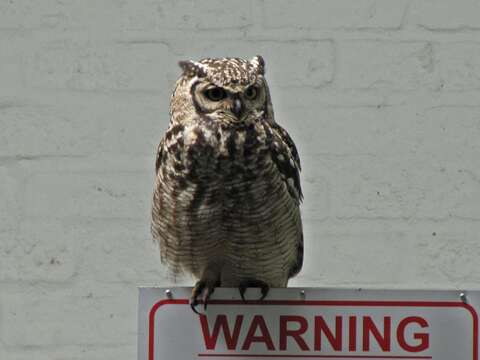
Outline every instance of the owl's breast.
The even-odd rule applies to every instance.
[[[161,164],[157,176],[154,198],[152,234],[163,244],[162,256],[176,266],[180,264],[200,277],[202,266],[215,254],[220,254],[229,268],[227,284],[233,284],[244,275],[255,274],[278,286],[284,286],[295,247],[290,244],[296,241],[301,233],[301,225],[298,204],[288,191],[288,186],[275,160],[275,143],[267,126],[257,123],[239,127],[195,125],[186,128],[172,127],[164,138]],[[272,273],[263,273],[267,263]],[[283,274],[279,283],[275,282],[279,274]],[[273,267],[270,262],[272,258],[277,259]]]
[[[166,134],[164,146],[164,157],[158,180],[161,191],[167,202],[175,204],[175,213],[192,219],[199,216],[203,219],[237,209],[245,208],[247,203],[249,207],[262,208],[275,205],[265,201],[271,192],[284,186],[271,157],[264,128],[260,123],[253,123],[235,127],[223,125],[207,124],[191,125],[181,129],[173,127]]]
[[[268,155],[268,149],[265,142],[266,137],[262,127],[254,123],[248,125],[235,127],[231,126],[194,126],[185,129],[183,136],[184,149],[179,157],[183,157],[183,162],[185,173],[192,181],[216,183],[236,182],[251,179],[259,172]]]

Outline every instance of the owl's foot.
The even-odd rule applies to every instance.
[[[267,295],[269,291],[270,287],[267,283],[261,280],[249,279],[241,281],[238,288],[243,301],[247,301],[246,300],[244,295],[247,289],[247,288],[252,287],[260,288],[262,296],[260,297],[259,301],[262,301]]]
[[[199,304],[199,299],[203,303],[204,311],[206,311],[208,303],[210,297],[213,293],[216,287],[220,285],[218,281],[213,282],[206,280],[199,280],[195,285],[192,290],[192,294],[190,300],[190,305],[192,309],[195,313],[200,314],[195,307]]]

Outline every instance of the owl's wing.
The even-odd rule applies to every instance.
[[[157,174],[162,162],[163,148],[164,142],[164,138],[162,138],[158,146],[157,151],[155,165],[156,174]]]
[[[296,202],[298,206],[303,198],[300,181],[300,174],[301,168],[300,159],[295,144],[287,132],[279,125],[275,123],[273,123],[267,132],[267,138],[272,154],[272,158],[283,178],[287,186],[289,192]],[[303,231],[300,224],[298,236],[295,243],[296,249],[296,257],[295,262],[290,269],[289,274],[289,279],[299,273],[303,265],[304,251]]]
[[[272,158],[283,178],[291,195],[299,205],[303,198],[300,181],[300,174],[301,168],[300,159],[295,144],[287,132],[279,125],[274,123],[267,128],[267,140],[272,154]]]
[[[303,231],[301,231],[300,238],[298,242],[296,243],[297,247],[296,260],[292,267],[290,269],[288,277],[291,278],[298,274],[300,271],[303,265],[304,252],[304,248]]]

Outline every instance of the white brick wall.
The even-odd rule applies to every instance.
[[[265,56],[278,121],[288,129],[298,145],[303,161],[302,181],[306,197],[303,209],[307,250],[304,271],[291,285],[408,288],[479,288],[480,226],[480,5],[479,0],[248,0],[244,1],[142,0],[57,1],[51,0],[0,0],[0,359],[23,360],[135,359],[137,285],[171,285],[149,234],[149,212],[155,147],[168,121],[168,102],[172,85],[179,72],[177,60],[207,56]]]

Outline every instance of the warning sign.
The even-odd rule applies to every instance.
[[[217,289],[206,313],[200,316],[192,312],[188,304],[189,288],[164,289],[154,288],[140,288],[138,360],[203,359],[263,359],[268,358],[291,359],[399,359],[478,360],[478,319],[476,307],[480,299],[479,293],[470,293],[462,300],[457,292],[373,291],[305,289],[273,289],[266,300],[260,302],[253,300],[242,302],[236,289]]]

